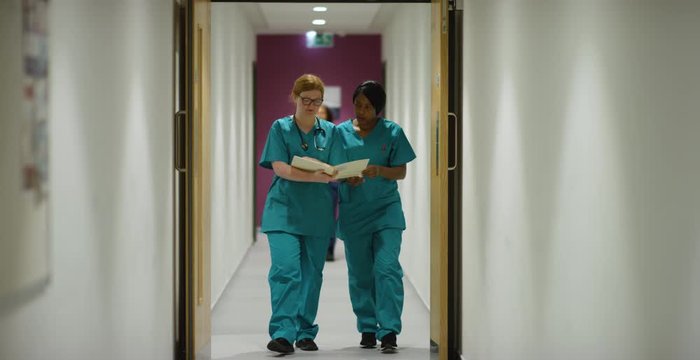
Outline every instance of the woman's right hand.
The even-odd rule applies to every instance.
[[[315,182],[326,183],[328,183],[334,180],[333,177],[327,174],[322,170],[318,170],[313,173],[313,178]]]

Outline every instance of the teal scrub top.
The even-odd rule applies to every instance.
[[[396,180],[389,180],[382,177],[366,178],[363,183],[356,187],[343,182],[339,189],[339,203],[338,238],[347,239],[346,235],[369,234],[387,228],[405,229],[406,225],[400,197]],[[338,134],[341,140],[343,160],[350,161],[369,158],[369,164],[391,167],[396,167],[406,164],[416,158],[414,151],[400,126],[392,121],[380,117],[374,129],[364,138],[360,137],[353,128],[352,120],[348,120],[337,126]]]
[[[331,191],[329,184],[291,181],[274,175],[267,196],[263,211],[261,228],[262,232],[281,231],[298,235],[320,237],[335,237],[335,222]],[[272,170],[272,162],[279,161],[290,164],[294,155],[311,157],[332,165],[338,164],[337,146],[334,141],[336,137],[336,128],[334,124],[317,118],[315,127],[307,133],[298,130],[292,116],[288,116],[277,120],[272,125],[258,165]],[[303,150],[301,137],[308,146],[307,151]],[[326,149],[320,151],[321,146]]]

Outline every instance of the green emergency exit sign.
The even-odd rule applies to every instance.
[[[330,33],[312,33],[307,35],[307,48],[330,48],[334,46],[334,35]]]

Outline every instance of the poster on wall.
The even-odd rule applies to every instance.
[[[337,122],[339,121],[341,106],[341,86],[324,86],[324,105],[326,105],[332,114],[334,121]]]
[[[16,42],[2,50],[21,58],[21,66],[13,69],[4,69],[9,75],[10,80],[3,91],[16,91],[20,101],[7,105],[17,117],[6,123],[4,129],[11,129],[12,134],[3,134],[3,140],[13,144],[10,154],[17,159],[10,162],[17,168],[8,170],[2,180],[7,184],[14,184],[3,189],[7,199],[9,210],[2,213],[0,252],[0,316],[43,292],[50,279],[49,200],[48,98],[48,86],[48,0],[21,0],[22,7],[13,16],[21,20],[21,33],[17,32]]]
[[[48,0],[23,0],[22,9],[22,41],[24,81],[23,86],[23,109],[21,142],[22,186],[24,191],[31,192],[37,205],[41,205],[46,200],[48,193],[48,41],[48,30],[47,26],[48,18]]]

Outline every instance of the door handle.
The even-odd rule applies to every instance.
[[[187,154],[186,150],[187,136],[187,114],[185,110],[179,110],[174,116],[174,154],[174,166],[176,171],[181,172],[187,172]]]
[[[457,141],[459,138],[458,133],[459,129],[459,125],[457,116],[455,113],[449,112],[448,115],[448,122],[451,117],[454,121],[454,157],[454,164],[452,165],[448,164],[448,171],[453,171],[457,168],[459,152],[458,149],[458,145]]]

